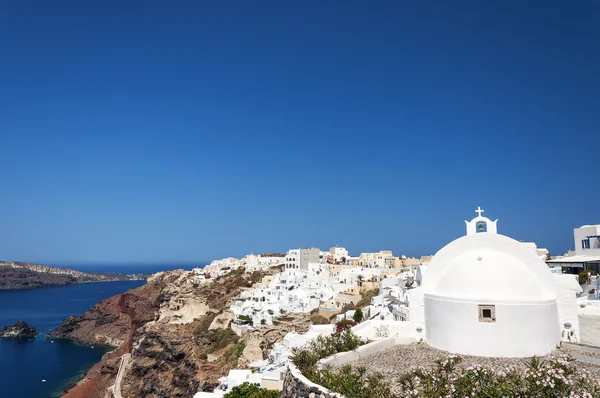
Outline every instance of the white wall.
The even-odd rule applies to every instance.
[[[426,339],[429,344],[436,348],[459,354],[494,357],[524,357],[548,354],[554,349],[560,340],[558,312],[556,301],[551,299],[546,302],[498,302],[467,300],[451,300],[447,298],[441,298],[426,294],[424,301],[425,307]],[[479,304],[495,305],[496,322],[490,323],[479,321]]]
[[[410,337],[409,323],[407,322],[387,320],[368,320],[357,325],[351,328],[351,331],[358,336],[370,340],[380,340],[395,337],[401,337],[406,338]]]
[[[575,293],[571,291],[562,291],[557,298],[557,302],[559,318],[559,322],[561,333],[561,340],[568,342],[580,342],[580,334],[578,314],[578,305]],[[565,323],[572,324],[569,329],[565,328]],[[571,331],[573,335],[571,337]]]

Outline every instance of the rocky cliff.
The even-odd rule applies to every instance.
[[[190,397],[200,390],[208,390],[232,368],[246,367],[249,362],[266,357],[269,348],[291,330],[306,331],[310,320],[307,314],[290,316],[276,326],[267,326],[239,336],[229,327],[233,316],[227,309],[242,289],[252,286],[265,275],[261,272],[247,273],[236,271],[206,284],[196,285],[189,274],[182,271],[156,274],[143,286],[99,303],[80,317],[70,317],[50,336],[73,338],[82,343],[91,344],[108,343],[119,348],[103,356],[101,362],[92,368],[81,382],[66,395],[71,398],[86,397],[103,397],[108,387],[114,383],[122,353],[131,353],[131,359],[121,384],[122,397]]]
[[[148,275],[138,274],[121,274],[99,273],[93,273],[29,263],[19,262],[10,262],[0,261],[0,289],[26,289],[35,288],[53,285],[65,285],[86,282],[114,281],[123,280],[138,280],[145,279]]]
[[[0,330],[0,337],[7,338],[18,338],[25,339],[34,338],[38,334],[34,327],[32,327],[24,321],[18,321],[14,325],[10,326],[6,326],[4,329]]]

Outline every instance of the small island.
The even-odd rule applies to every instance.
[[[13,325],[4,327],[0,332],[0,337],[5,338],[12,338],[25,339],[34,338],[38,333],[35,328],[23,321],[18,321]]]

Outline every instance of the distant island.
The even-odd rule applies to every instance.
[[[75,270],[28,263],[24,262],[14,262],[0,261],[0,290],[17,289],[27,289],[38,288],[47,286],[66,285],[90,282],[102,282],[128,280],[145,280],[149,275],[141,274],[122,274],[106,273],[86,272]]]
[[[14,338],[27,339],[36,337],[38,333],[35,328],[23,321],[19,321],[14,324],[16,325],[8,326],[4,327],[0,332],[0,338]]]

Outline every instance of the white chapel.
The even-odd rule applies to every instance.
[[[523,357],[549,354],[562,340],[578,339],[578,324],[575,292],[565,288],[535,252],[518,241],[497,233],[497,220],[493,221],[481,215],[483,210],[477,208],[478,216],[466,224],[466,235],[451,242],[436,253],[428,267],[421,289],[420,316],[423,320],[424,338],[431,346],[458,354],[494,357]]]

